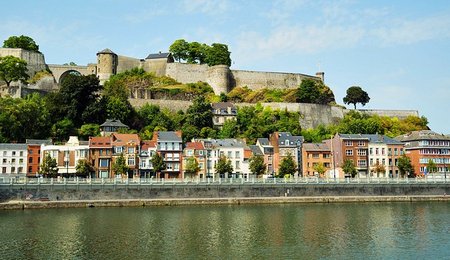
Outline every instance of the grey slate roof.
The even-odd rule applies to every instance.
[[[102,127],[116,127],[125,128],[129,128],[128,126],[124,124],[119,120],[114,119],[110,120],[112,119],[108,119],[101,125],[99,126]]]
[[[261,150],[259,146],[255,145],[249,145],[250,150],[252,151],[253,155],[258,156],[263,156],[263,152]]]
[[[303,149],[306,151],[331,151],[331,148],[325,143],[304,143],[303,145]]]
[[[229,107],[233,108],[231,109],[236,109],[236,107],[233,103],[229,102],[219,102],[215,103],[212,103],[211,105],[213,109],[227,109]]]
[[[42,145],[40,144],[50,145],[52,144],[52,140],[50,139],[41,139],[43,140],[37,139],[26,139],[26,144],[31,145]]]
[[[182,142],[182,138],[176,135],[176,132],[170,131],[159,131],[158,134],[158,141],[167,142]]]
[[[291,133],[287,132],[279,132],[278,135],[278,145],[283,146],[296,146],[298,142],[299,144],[303,143],[304,139],[303,136],[292,136]],[[290,141],[288,142],[290,143],[286,144],[286,140]]]
[[[10,143],[0,143],[0,150],[27,150],[27,144],[22,143],[18,144]]]
[[[148,59],[160,59],[167,58],[172,54],[168,52],[167,53],[163,53],[159,52],[161,53],[156,53],[150,54],[145,58]]]
[[[420,131],[414,131],[410,133],[403,135],[395,137],[396,140],[401,142],[405,142],[421,140],[450,140],[450,137],[442,134],[439,134],[430,130],[424,130]]]
[[[370,139],[366,136],[362,134],[337,134],[343,139],[353,139],[353,140],[357,139],[362,140],[366,140]]]
[[[257,144],[258,143],[262,146],[270,146],[270,143],[268,138],[258,138],[257,140]]]
[[[240,147],[244,148],[247,147],[246,142],[241,139],[234,139],[231,138],[227,139],[199,139],[196,141],[200,141],[204,143],[205,147],[205,148],[222,147]]]
[[[108,48],[107,48],[103,50],[98,52],[97,54],[115,54],[113,51]]]
[[[392,138],[388,137],[384,135],[376,134],[365,134],[362,136],[369,138],[369,142],[372,143],[377,143],[394,144],[401,144],[403,143]]]

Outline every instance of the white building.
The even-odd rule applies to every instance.
[[[77,136],[71,136],[70,137],[67,143],[63,145],[47,145],[43,144],[41,147],[41,162],[43,161],[44,157],[48,154],[57,161],[58,169],[58,174],[72,176],[76,173],[76,166],[79,160],[83,159],[88,160],[89,150],[89,143],[86,141],[79,141]]]
[[[2,143],[0,146],[0,177],[23,177],[26,175],[27,167],[27,144],[16,144]]]

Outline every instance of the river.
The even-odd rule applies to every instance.
[[[382,203],[288,204],[258,205],[155,207],[137,208],[94,208],[0,211],[0,251],[2,259],[450,259],[450,203],[442,202],[424,203]]]

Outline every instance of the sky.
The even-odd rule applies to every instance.
[[[333,1],[311,0],[257,0],[253,1],[223,0],[151,0],[98,0],[72,1],[50,0],[2,1],[2,14],[0,20],[0,40],[4,40],[13,35],[28,35],[36,41],[48,64],[61,64],[71,62],[81,65],[96,62],[96,52],[108,48],[120,55],[144,59],[149,53],[166,52],[175,40],[182,39],[210,44],[216,42],[227,44],[231,53],[232,69],[300,73],[313,75],[319,71],[325,71],[325,82],[333,91],[338,104],[344,105],[342,100],[350,86],[359,86],[369,94],[371,101],[360,109],[395,109],[418,110],[420,115],[428,118],[430,128],[437,133],[450,134],[450,1],[387,0],[367,1],[337,0]]]

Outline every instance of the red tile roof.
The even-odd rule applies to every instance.
[[[113,147],[112,146],[112,138],[108,136],[109,137],[90,137],[89,142],[89,147],[109,148]]]
[[[200,142],[187,142],[186,145],[186,149],[190,149],[201,150],[205,149],[202,143]]]
[[[112,136],[114,145],[125,145],[128,143],[133,142],[138,145],[140,144],[140,139],[138,135],[136,134],[125,134],[113,133]]]
[[[142,141],[141,151],[142,150],[148,150],[150,148],[156,148],[156,142],[155,142],[151,140],[146,140]]]

